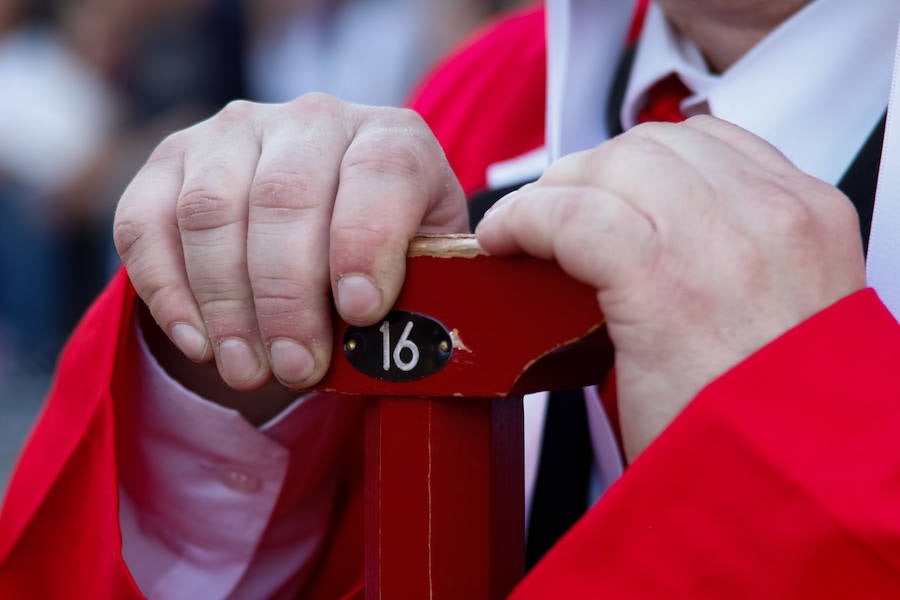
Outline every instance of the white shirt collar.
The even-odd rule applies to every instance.
[[[640,103],[651,85],[674,71],[694,93],[682,105],[686,113],[707,112],[748,129],[774,145],[804,171],[831,183],[837,183],[883,114],[889,98],[896,26],[900,16],[900,3],[895,0],[868,0],[864,9],[845,0],[816,0],[790,18],[720,76],[709,74],[698,48],[671,27],[658,7],[651,5],[637,50],[622,110],[623,126],[633,126]]]
[[[674,72],[694,94],[682,102],[681,109],[686,115],[707,112],[706,102],[710,89],[716,84],[720,77],[709,72],[701,52],[692,42],[680,34],[670,25],[662,11],[652,4],[647,13],[640,40],[637,48],[621,110],[621,120],[624,130],[637,124],[638,114],[645,103],[646,94],[653,85]]]

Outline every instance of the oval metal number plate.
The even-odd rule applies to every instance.
[[[343,342],[344,353],[351,365],[364,374],[380,380],[395,382],[414,381],[438,372],[448,361],[453,351],[451,337],[441,322],[422,314],[404,311],[391,311],[381,323],[368,327],[348,327]]]

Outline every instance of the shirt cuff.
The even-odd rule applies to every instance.
[[[321,395],[302,396],[271,421],[258,430],[234,410],[209,401],[182,386],[165,372],[150,352],[138,327],[137,381],[120,429],[119,458],[120,488],[120,522],[123,539],[123,556],[140,588],[149,597],[182,598],[230,596],[241,586],[265,594],[259,583],[274,590],[307,569],[327,537],[331,511],[329,499],[336,493],[338,478],[334,475],[340,439],[347,435],[347,422],[354,422],[355,404]],[[273,573],[265,552],[276,533],[278,549],[294,549],[293,557]],[[256,581],[251,570],[262,564],[269,582]],[[286,521],[282,530],[267,534],[277,520]],[[299,454],[306,468],[291,469]],[[290,506],[282,499],[289,495]]]

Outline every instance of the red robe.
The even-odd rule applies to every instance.
[[[900,443],[900,326],[870,290],[844,299],[782,336],[707,387],[637,460],[516,589],[515,598],[609,597],[683,598],[873,598],[900,597]],[[82,321],[63,353],[48,403],[21,457],[0,516],[0,598],[141,598],[121,557],[116,474],[116,414],[126,410],[135,345],[129,324],[135,295],[123,273],[119,273]],[[542,11],[530,10],[503,21],[436,70],[412,103],[433,127],[466,190],[473,191],[484,185],[485,166],[541,146],[544,132],[545,53]],[[362,511],[358,481],[353,483],[338,513],[334,536],[304,597],[335,598],[359,590],[362,573]]]

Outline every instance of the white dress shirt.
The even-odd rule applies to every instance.
[[[303,585],[310,563],[328,533],[327,522],[340,473],[329,469],[337,460],[344,428],[358,416],[359,406],[316,395],[300,399],[268,425],[255,430],[235,412],[198,398],[168,377],[144,347],[142,374],[131,447],[121,450],[121,518],[124,558],[142,591],[151,598],[244,598],[293,597]],[[720,77],[707,73],[698,50],[672,30],[657,7],[650,7],[622,109],[623,124],[631,125],[647,88],[674,71],[695,91],[683,107],[689,112],[708,112],[743,126],[773,143],[802,169],[835,184],[882,115],[888,100],[894,37],[900,12],[897,0],[869,0],[864,8],[842,0],[816,0],[792,17]],[[548,149],[506,163],[493,171],[511,179],[537,176],[549,157],[593,146],[606,138],[603,110],[614,65],[596,34],[600,29],[622,38],[628,20],[620,5],[592,0],[549,0],[550,64],[548,75]],[[617,468],[618,458],[596,394],[587,399],[596,459],[594,494],[599,494]],[[538,396],[526,402],[526,458],[528,490],[533,483],[545,403]],[[587,101],[572,90],[590,94]]]
[[[309,575],[309,568],[324,542],[342,475],[341,461],[348,436],[359,429],[363,412],[360,398],[319,395],[303,396],[263,427],[256,429],[235,411],[207,401],[177,383],[160,367],[139,334],[141,345],[138,371],[140,383],[130,401],[133,409],[120,418],[120,439],[131,441],[119,447],[120,483],[120,522],[123,538],[123,557],[145,596],[169,600],[229,598],[294,598]]]
[[[836,185],[885,112],[889,100],[897,24],[900,19],[900,3],[893,0],[870,0],[863,6],[850,6],[845,0],[816,0],[785,22],[721,75],[710,75],[699,50],[670,26],[659,8],[652,4],[646,17],[645,34],[639,44],[622,111],[623,127],[633,126],[647,88],[669,74],[676,73],[694,94],[681,105],[685,114],[708,113],[745,128],[771,143],[789,158],[802,171]]]

